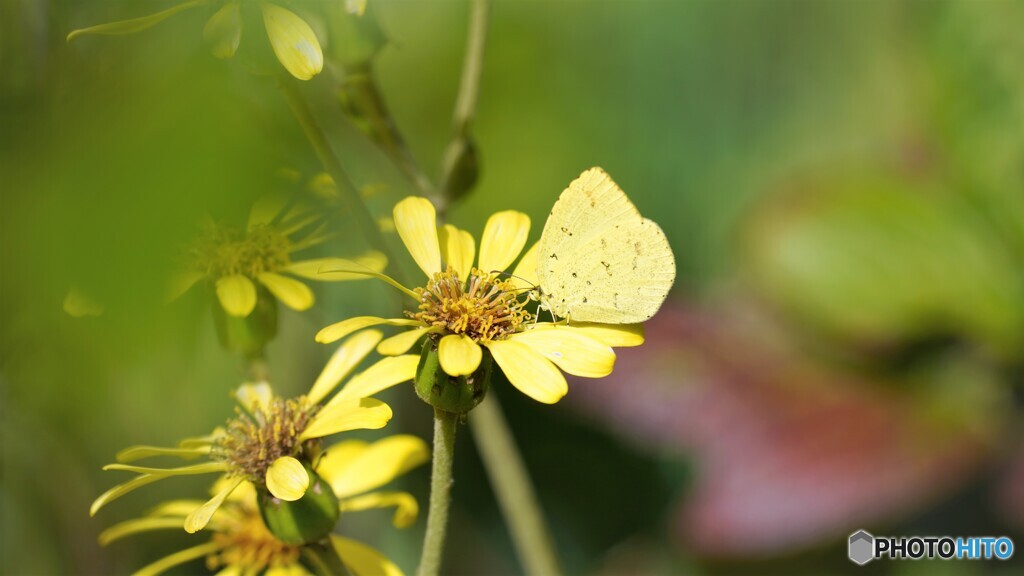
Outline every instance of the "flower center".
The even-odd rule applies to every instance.
[[[296,564],[300,555],[299,546],[285,544],[274,537],[265,526],[258,513],[250,508],[241,508],[237,522],[232,522],[228,530],[213,532],[212,541],[222,547],[218,553],[208,556],[206,562],[208,569],[213,570],[229,566],[242,568],[244,573],[257,572],[269,567],[286,567]]]
[[[235,229],[219,225],[212,225],[191,249],[191,254],[195,267],[214,278],[240,274],[255,279],[260,273],[276,271],[290,264],[289,249],[292,242],[271,224],[258,224],[244,234]]]
[[[308,425],[319,408],[303,396],[296,399],[273,398],[267,407],[258,403],[249,414],[236,407],[238,416],[228,422],[225,433],[215,442],[210,457],[229,464],[229,473],[234,476],[241,476],[258,486],[264,485],[267,469],[279,458],[285,456],[297,457],[306,449],[313,449],[320,440],[299,441],[299,437]]]
[[[418,313],[406,313],[427,325],[443,328],[450,333],[463,334],[478,342],[503,339],[517,331],[520,325],[531,317],[517,297],[515,285],[510,279],[502,281],[491,275],[474,268],[464,284],[459,278],[457,272],[450,268],[446,271],[435,274],[425,287],[416,289],[421,299]]]

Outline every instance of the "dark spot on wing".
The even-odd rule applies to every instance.
[[[588,299],[585,295],[582,300],[582,303],[587,303],[588,301]]]
[[[607,261],[602,261],[601,263],[605,268],[606,272],[610,277],[612,274],[610,268],[610,263],[606,262]]]
[[[556,253],[552,253],[549,257],[551,259],[558,260],[557,254]]]
[[[573,278],[577,278],[577,273],[573,272],[571,273],[573,274],[571,274]]]
[[[573,234],[568,228],[563,226],[562,228],[561,226],[561,231],[569,236],[573,236]]]

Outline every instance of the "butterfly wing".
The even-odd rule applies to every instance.
[[[545,303],[556,316],[603,323],[635,323],[648,319],[659,309],[674,281],[675,265],[671,249],[663,232],[654,222],[643,218],[624,193],[602,169],[593,167],[571,183],[555,204],[542,233],[537,271]]]

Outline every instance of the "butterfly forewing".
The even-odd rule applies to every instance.
[[[556,202],[542,233],[537,271],[544,302],[556,316],[578,321],[609,323],[635,323],[648,319],[659,309],[674,281],[675,265],[670,246],[662,230],[652,221],[643,218],[622,191],[602,169],[592,168],[573,181]]]

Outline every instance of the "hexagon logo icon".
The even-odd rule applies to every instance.
[[[848,555],[851,561],[859,565],[863,565],[872,560],[874,556],[873,549],[874,537],[869,533],[863,530],[859,530],[849,536],[848,545]]]

